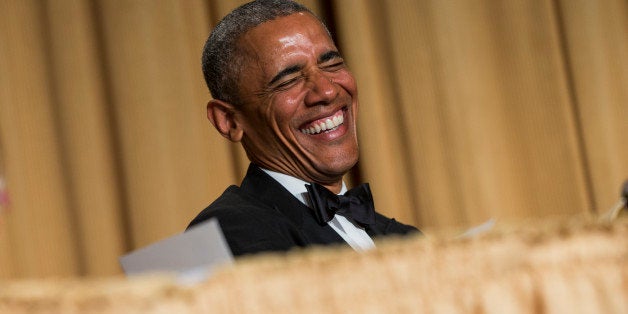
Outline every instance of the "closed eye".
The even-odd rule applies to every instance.
[[[344,67],[344,60],[338,51],[331,50],[333,51],[328,51],[319,56],[318,61],[319,67],[326,70],[333,71],[340,69]]]
[[[298,75],[298,73],[302,70],[303,66],[297,65],[293,65],[282,70],[277,74],[273,77],[267,85],[270,89],[271,88],[279,82],[279,85],[283,84],[284,81],[289,80],[290,80],[292,76]]]
[[[302,75],[293,75],[286,77],[280,82],[271,87],[274,90],[282,90],[287,88],[297,81],[303,77]]]
[[[339,61],[336,61],[329,64],[326,64],[322,65],[322,68],[328,71],[336,71],[341,69],[345,67],[345,65],[344,60],[340,59]]]

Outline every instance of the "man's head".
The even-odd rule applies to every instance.
[[[221,134],[232,141],[241,141],[251,161],[263,167],[327,186],[333,190],[338,190],[342,176],[357,162],[358,150],[356,128],[357,102],[357,90],[354,78],[347,68],[326,28],[310,11],[300,9],[265,20],[233,37],[235,48],[230,51],[236,56],[225,56],[232,61],[226,66],[236,66],[233,77],[223,82],[232,95],[222,96],[212,89],[214,79],[223,80],[224,73],[205,73],[214,99],[207,104],[208,118]],[[212,34],[205,48],[204,61],[213,57],[205,57],[206,52],[221,53],[212,46]],[[251,7],[270,2],[274,5],[279,1],[263,1]]]
[[[267,21],[299,12],[312,12],[306,7],[293,1],[281,0],[264,0],[260,1],[252,1],[237,8],[223,18],[212,31],[205,44],[202,57],[202,69],[206,83],[214,99],[218,99],[234,103],[238,103],[237,79],[243,68],[242,54],[239,48],[238,41],[241,36],[251,29]]]

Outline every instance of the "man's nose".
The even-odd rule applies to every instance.
[[[309,72],[311,73],[308,76],[308,80],[307,84],[309,89],[305,98],[305,104],[309,106],[320,105],[328,104],[336,98],[338,94],[338,85],[333,82],[332,78],[319,70]]]

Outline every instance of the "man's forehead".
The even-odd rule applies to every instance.
[[[300,33],[295,33],[279,38],[279,42],[286,47],[295,46],[297,45],[297,43],[308,39],[306,37],[304,34]]]
[[[272,63],[276,65],[282,61],[280,60],[294,54],[302,53],[310,51],[317,55],[326,53],[330,50],[336,50],[336,47],[324,26],[317,18],[308,13],[296,13],[294,14],[278,18],[261,24],[245,33],[240,42],[241,47],[249,57],[253,57],[258,64]]]
[[[327,31],[323,24],[315,17],[308,13],[301,12],[276,18],[262,23],[252,28],[245,33],[243,37],[245,42],[257,44],[288,44],[299,39],[306,39],[310,35],[324,35],[331,41]]]

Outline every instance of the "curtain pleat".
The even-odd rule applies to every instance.
[[[48,52],[49,35],[46,28],[44,7],[40,1],[13,1],[0,4],[1,53],[0,66],[2,73],[0,80],[0,121],[7,180],[12,199],[11,212],[2,216],[3,222],[0,236],[7,237],[9,251],[2,251],[13,260],[10,271],[4,270],[5,265],[0,265],[2,275],[29,277],[60,275],[69,276],[78,274],[81,266],[75,238],[76,224],[69,204],[67,183],[62,158],[63,151],[54,100],[55,92],[51,83],[52,69]]]
[[[445,1],[309,0],[303,2],[329,23],[339,46],[358,83],[360,102],[359,122],[360,162],[348,180],[370,181],[378,211],[428,232],[469,227],[492,218],[500,222],[521,222],[531,218],[605,211],[617,200],[619,186],[628,176],[628,150],[622,135],[628,134],[628,32],[628,4],[622,0],[577,0]],[[217,20],[244,1],[216,0],[100,0],[20,1],[0,1],[0,158],[11,201],[10,209],[0,214],[0,278],[67,276],[103,276],[121,273],[116,258],[127,252],[183,231],[190,220],[231,184],[239,184],[249,163],[243,148],[220,137],[206,119],[206,103],[210,98],[200,70],[200,54],[207,35]]]
[[[572,80],[574,99],[572,104],[577,115],[583,142],[582,156],[586,161],[585,166],[590,174],[590,187],[593,197],[593,208],[598,212],[605,212],[618,201],[621,183],[628,179],[628,147],[625,143],[628,128],[628,2],[620,0],[610,1],[562,1],[558,1],[564,30],[564,37]]]
[[[82,272],[97,275],[115,274],[119,268],[114,262],[127,248],[122,208],[121,195],[115,152],[114,138],[111,129],[111,113],[107,102],[105,81],[101,64],[98,38],[91,8],[86,1],[52,1],[46,3],[46,19],[50,36],[48,52],[51,63],[52,74],[50,78],[53,89],[53,100],[60,137],[65,174],[65,185],[68,190],[69,203],[67,208],[72,211],[75,221],[75,232],[74,238],[78,249],[83,258]]]
[[[189,220],[213,198],[217,197],[225,182],[235,181],[232,167],[224,167],[231,163],[232,157],[225,141],[219,136],[211,131],[205,117],[205,104],[209,97],[204,87],[200,67],[200,52],[208,30],[207,14],[203,1],[100,1],[97,8],[101,24],[104,52],[110,87],[110,98],[119,144],[123,186],[132,247],[146,245],[166,235],[181,231]]]

